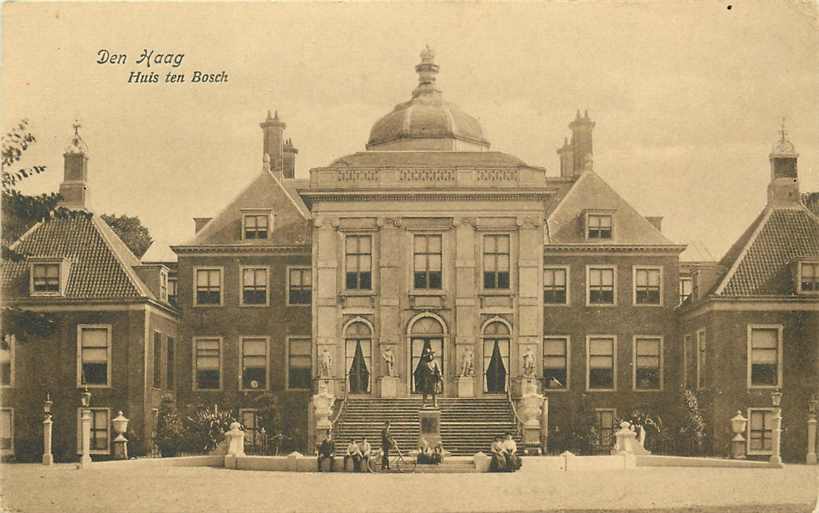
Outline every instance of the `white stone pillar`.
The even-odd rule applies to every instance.
[[[774,423],[774,427],[772,435],[772,453],[770,457],[769,462],[771,465],[780,467],[782,466],[781,451],[781,443],[782,417],[781,408],[777,407],[775,411]]]
[[[52,433],[53,423],[51,415],[46,415],[43,421],[43,446],[42,465],[53,465],[52,442]]]
[[[817,421],[816,414],[810,414],[807,422],[808,442],[808,446],[806,460],[806,464],[811,465],[816,465],[817,463],[816,445],[817,431]]]
[[[91,412],[89,408],[82,408],[81,425],[81,449],[80,468],[87,468],[92,462],[90,455],[91,427]]]

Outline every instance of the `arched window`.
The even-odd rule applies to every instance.
[[[349,393],[370,393],[370,382],[372,363],[371,357],[372,345],[372,331],[369,325],[360,321],[356,321],[347,326],[345,333],[345,362],[348,379]]]
[[[421,356],[425,350],[431,350],[435,353],[434,357],[437,361],[443,375],[445,375],[444,358],[444,344],[445,329],[442,323],[437,318],[429,316],[425,316],[419,318],[412,323],[410,329],[411,361],[412,376],[411,377],[411,389],[413,394],[421,392],[416,388],[418,380],[417,378]]]
[[[509,369],[510,333],[508,325],[499,321],[492,321],[485,326],[483,333],[484,391],[488,393],[505,393],[507,377]]]

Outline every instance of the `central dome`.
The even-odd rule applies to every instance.
[[[393,110],[373,125],[366,148],[370,150],[390,151],[395,150],[470,151],[486,151],[490,146],[478,121],[455,105],[442,99],[441,91],[436,88],[435,83],[439,67],[434,62],[434,52],[427,46],[421,54],[421,63],[415,66],[419,77],[419,85],[413,92],[411,100],[397,105]]]

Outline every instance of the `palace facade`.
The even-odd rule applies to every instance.
[[[178,261],[125,262],[144,283],[151,283],[153,269],[167,280],[166,291],[144,296],[145,312],[162,310],[169,328],[157,344],[148,323],[109,343],[107,352],[87,352],[89,361],[105,356],[107,368],[129,370],[127,394],[141,397],[136,403],[101,395],[101,404],[149,419],[155,391],[169,390],[180,405],[208,402],[231,407],[248,430],[255,432],[258,411],[274,402],[298,449],[312,451],[318,429],[312,398],[322,388],[336,399],[335,419],[343,428],[357,410],[344,411],[344,402],[378,409],[416,398],[415,370],[425,347],[434,350],[443,374],[442,396],[452,405],[484,407],[491,398],[507,402],[513,419],[527,383],[535,380],[546,399],[540,444],[575,428],[578,415],[593,416],[600,450],[610,447],[616,421],[638,410],[662,416],[676,415],[683,388],[702,390],[712,453],[722,455],[729,451],[729,419],[740,409],[750,418],[747,434],[749,453],[762,456],[771,452],[770,390],[784,391],[785,458],[804,461],[809,397],[819,389],[819,219],[800,200],[793,147],[783,136],[772,154],[772,198],[760,218],[720,262],[679,263],[684,248],[662,233],[662,218],[641,216],[593,170],[593,121],[579,110],[558,153],[559,176],[492,148],[478,121],[445,99],[437,84],[438,67],[428,47],[415,68],[420,79],[410,98],[374,123],[364,151],[344,156],[298,180],[295,176],[297,152],[277,112],[262,121],[261,173],[213,218],[196,218],[193,239],[173,247]],[[54,365],[67,381],[34,386],[30,399],[61,387],[73,394],[79,384],[73,370],[85,366],[84,344],[72,342],[78,317],[51,343],[66,345]],[[9,300],[24,307],[65,302],[59,293],[35,300],[36,257],[16,271],[21,283]],[[149,447],[152,425],[138,421],[137,434]],[[20,350],[3,356],[21,373]],[[26,429],[13,417],[4,437]],[[118,391],[127,383],[110,377],[105,390]],[[488,429],[468,434],[488,441],[496,433]],[[47,248],[41,257],[62,258],[61,250]],[[116,352],[118,342],[132,349],[134,356]],[[159,381],[148,379],[159,365],[164,370]]]

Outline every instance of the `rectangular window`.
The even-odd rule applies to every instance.
[[[345,263],[346,281],[345,285],[347,290],[370,290],[372,287],[372,238],[368,235],[348,235],[345,240]]]
[[[634,302],[638,305],[662,305],[661,296],[662,268],[634,268]]]
[[[178,298],[177,283],[177,278],[168,278],[168,302],[176,306]]]
[[[221,305],[222,299],[222,269],[195,269],[196,279],[196,305]]]
[[[288,389],[307,389],[311,388],[312,370],[311,340],[308,338],[290,338],[288,341]]]
[[[172,337],[167,337],[166,358],[166,388],[172,389],[174,387],[175,373],[175,339]]]
[[[245,436],[244,443],[246,448],[259,449],[262,445],[262,439],[259,430],[259,416],[256,409],[240,409],[240,421],[245,431]]]
[[[155,332],[153,342],[153,365],[152,384],[154,388],[161,388],[162,355],[162,337],[161,333]]]
[[[15,335],[9,334],[5,334],[0,342],[0,386],[14,386],[14,370]]]
[[[595,409],[595,415],[596,425],[598,437],[596,441],[600,452],[606,452],[614,445],[615,439],[615,428],[616,410],[612,409]]]
[[[268,362],[268,340],[265,338],[258,338],[242,337],[241,342],[241,390],[267,390]]]
[[[781,384],[780,367],[781,337],[781,326],[749,326],[749,352],[748,356],[749,364],[749,387],[777,387]]]
[[[587,386],[588,390],[615,390],[615,384],[614,380],[616,355],[615,356],[616,340],[612,337],[589,337],[587,347],[587,363],[588,375]]]
[[[696,389],[703,389],[706,385],[705,373],[706,371],[706,333],[704,329],[697,331],[696,350]]]
[[[760,455],[771,454],[774,424],[774,416],[775,412],[771,409],[749,409],[748,436],[748,455]]]
[[[32,266],[32,291],[38,293],[60,293],[60,271],[61,265],[58,263],[34,263]]]
[[[290,268],[288,272],[288,305],[311,305],[312,301],[312,277],[311,268]]]
[[[483,257],[484,275],[484,289],[510,289],[510,235],[484,235]]]
[[[194,378],[194,390],[217,390],[221,389],[221,366],[222,362],[221,347],[221,338],[200,338],[194,340],[194,347],[195,351],[194,362],[195,367]]]
[[[662,390],[662,339],[658,337],[635,337],[634,342],[634,383],[633,385],[635,390]]]
[[[569,386],[569,337],[544,337],[543,350],[543,372],[544,386],[550,390],[566,390]]]
[[[166,272],[162,271],[160,273],[160,301],[168,301],[168,276]]]
[[[84,326],[80,325],[78,329],[78,338],[79,368],[78,385],[101,386],[110,386],[110,326]]]
[[[588,214],[587,217],[587,239],[607,240],[612,238],[612,215]]]
[[[563,305],[568,303],[568,268],[562,267],[548,267],[544,269],[544,304],[558,304]]]
[[[615,305],[615,268],[609,267],[589,267],[587,273],[588,282],[587,289],[587,301],[588,305]]]
[[[245,240],[266,240],[269,236],[269,223],[270,217],[269,213],[256,213],[252,214],[243,214],[243,236]]]
[[[442,289],[442,235],[415,234],[414,236],[413,253],[414,251],[413,281],[415,289],[432,289],[437,290]]]
[[[90,412],[90,443],[89,452],[92,454],[110,454],[110,413],[108,408],[89,408]],[[79,455],[82,451],[82,408],[78,408],[77,412],[77,452]]]
[[[693,289],[693,282],[692,278],[688,277],[681,277],[679,283],[679,304],[683,303],[691,294]]]
[[[5,454],[14,454],[14,414],[13,409],[7,408],[2,408],[0,411],[0,453]]]
[[[800,263],[800,292],[819,292],[819,263]]]
[[[242,305],[268,305],[268,272],[267,268],[262,267],[260,268],[242,268]]]

